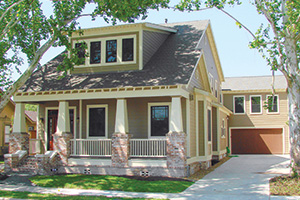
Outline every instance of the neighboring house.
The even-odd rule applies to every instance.
[[[231,140],[231,152],[234,154],[285,154],[289,153],[289,138],[288,115],[287,83],[284,76],[275,76],[274,86],[275,90],[274,98],[272,96],[272,76],[254,76],[252,77],[241,77],[225,78],[225,81],[222,86],[224,99],[224,105],[233,112],[229,120],[229,129]],[[273,106],[265,107],[267,102],[271,103],[273,98]]]
[[[15,104],[11,99],[7,104],[4,109],[0,114],[0,144],[1,148],[0,155],[2,155],[8,153],[9,140],[9,136],[12,128],[12,123],[14,116]],[[31,130],[35,130],[36,124],[35,120],[34,120],[26,113],[25,117],[26,131],[27,132]]]
[[[28,81],[15,95],[16,111],[19,117],[14,119],[13,141],[10,145],[14,151],[28,149],[28,143],[24,142],[28,136],[22,132],[26,131],[22,121],[24,117],[24,102],[38,105],[37,136],[41,141],[43,150],[47,151],[44,158],[54,150],[59,154],[60,162],[52,164],[52,171],[75,173],[145,175],[183,177],[200,169],[210,167],[212,159],[221,160],[226,154],[226,148],[228,144],[228,117],[231,112],[222,103],[221,84],[224,79],[214,39],[209,21],[195,21],[189,22],[159,25],[150,23],[130,24],[87,29],[83,30],[84,35],[74,34],[70,40],[75,48],[79,48],[79,57],[83,57],[84,50],[81,46],[83,42],[87,45],[87,56],[81,65],[77,66],[63,78],[57,79],[63,73],[57,71],[57,66],[63,62],[61,54],[32,74]],[[40,171],[47,160],[38,155],[35,162]],[[50,173],[50,169],[45,167],[45,171],[36,173]]]

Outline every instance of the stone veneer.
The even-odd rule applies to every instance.
[[[12,132],[14,133],[10,133],[9,146],[9,154],[13,154],[17,152],[19,150],[24,150],[28,152],[29,152],[29,134],[27,133],[20,133]]]
[[[128,162],[130,154],[130,140],[131,136],[130,134],[120,133],[114,133],[112,136],[112,152],[111,159],[113,168],[114,167],[128,167]]]
[[[73,137],[74,136],[70,133],[55,133],[53,139],[53,143],[54,149],[60,156],[61,160],[61,164],[63,165],[67,165],[68,163],[68,157],[70,156],[71,150],[71,143],[70,141]]]
[[[167,137],[167,167],[170,168],[185,168],[186,166],[187,157],[186,156],[186,134],[182,132],[171,132],[166,135]]]

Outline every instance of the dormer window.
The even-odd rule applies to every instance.
[[[91,42],[90,47],[90,64],[94,64],[101,63],[101,43],[100,41],[98,42]]]
[[[80,46],[85,43],[87,47],[86,51],[88,56],[84,59],[82,64],[75,67],[91,67],[116,65],[131,64],[136,64],[136,51],[137,53],[136,44],[136,35],[124,35],[126,36],[121,36],[97,38],[91,39],[84,39],[76,42],[74,46],[75,48],[79,48],[83,49],[78,52],[78,57],[82,58],[85,54],[85,49]]]
[[[113,62],[117,62],[117,40],[107,40],[106,43],[106,62],[109,63]]]
[[[77,54],[78,58],[82,59],[81,65],[82,64],[86,63],[85,62],[85,50],[83,46],[85,43],[77,43],[76,42],[75,47],[77,50]]]

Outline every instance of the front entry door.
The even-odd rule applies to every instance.
[[[47,134],[48,140],[48,146],[47,144],[48,148],[46,149],[50,150],[53,150],[53,135],[56,131],[57,125],[58,114],[58,110],[48,110],[48,130]]]

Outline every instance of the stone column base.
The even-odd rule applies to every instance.
[[[68,163],[68,158],[70,155],[71,145],[70,141],[73,137],[74,136],[70,133],[55,133],[53,139],[54,149],[59,155],[61,159],[61,164],[63,165],[67,165]]]
[[[185,168],[187,159],[186,156],[186,134],[183,132],[170,132],[166,135],[167,137],[167,167],[170,168]]]
[[[16,153],[19,150],[24,150],[28,152],[29,152],[29,134],[25,132],[12,132],[14,133],[10,133],[9,146],[9,153],[12,154]]]
[[[131,136],[130,134],[122,133],[114,133],[112,136],[112,153],[111,157],[112,161],[112,166],[115,167],[128,167],[128,162],[130,154],[130,140]]]

